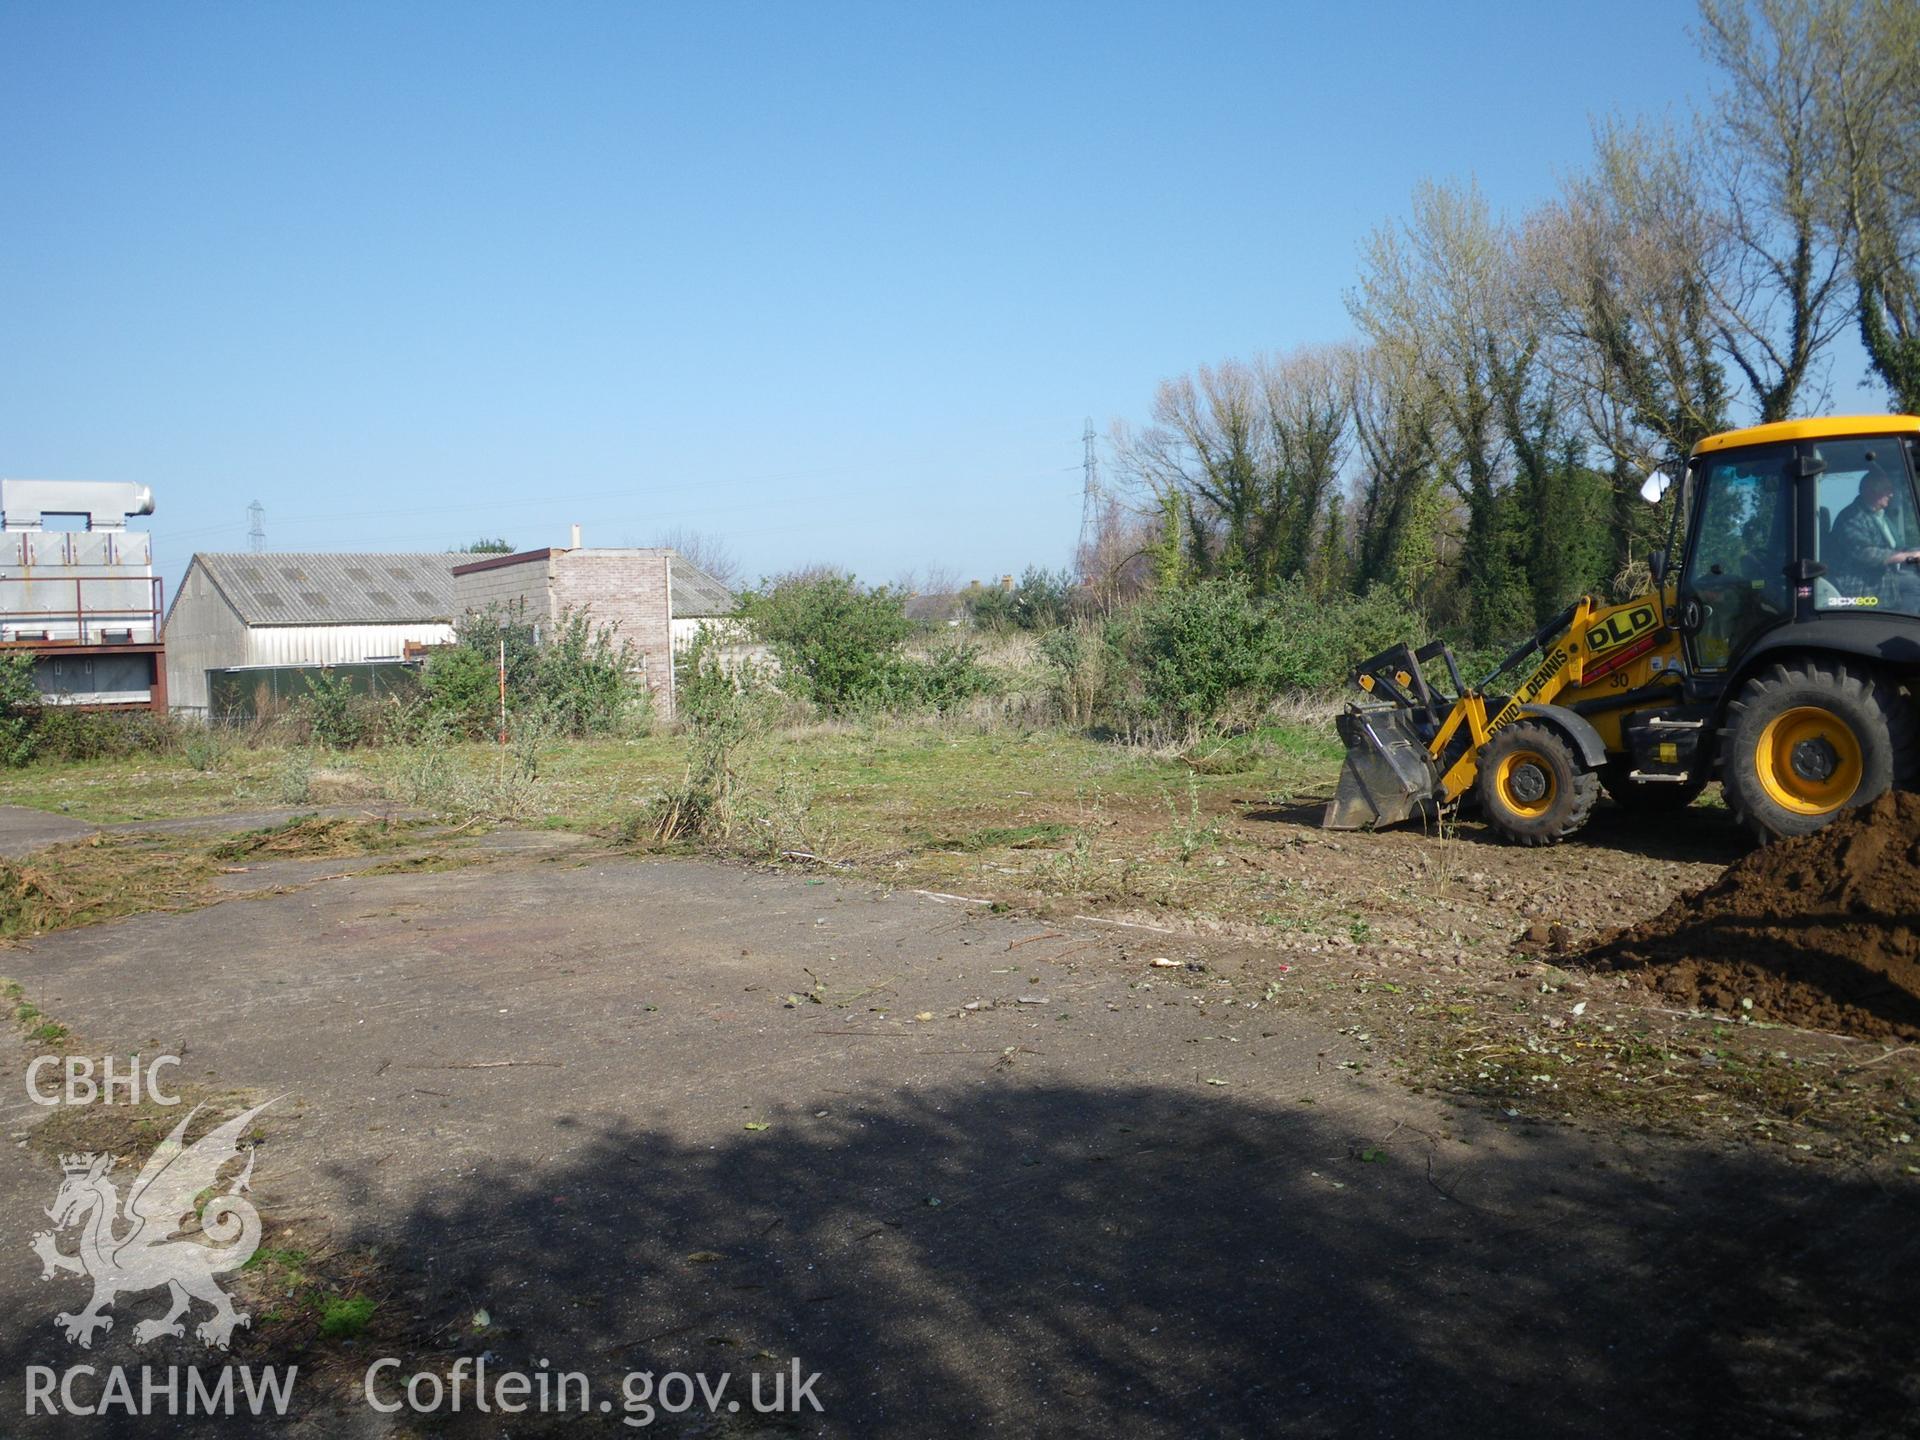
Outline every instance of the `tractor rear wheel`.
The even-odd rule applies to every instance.
[[[1530,719],[1506,727],[1485,744],[1477,759],[1476,795],[1487,821],[1505,840],[1534,847],[1556,843],[1584,826],[1600,793],[1599,777],[1583,764],[1570,742],[1554,726]]]
[[[1867,803],[1909,777],[1916,753],[1913,712],[1898,694],[1873,678],[1836,662],[1809,660],[1775,665],[1749,681],[1729,706],[1718,738],[1723,789],[1733,816],[1762,840],[1811,834],[1844,810]]]

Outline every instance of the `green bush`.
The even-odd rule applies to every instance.
[[[315,741],[329,749],[342,750],[353,748],[366,738],[368,726],[364,707],[358,704],[350,676],[327,667],[305,675],[307,693],[300,702]]]
[[[1124,729],[1148,720],[1188,728],[1218,726],[1235,714],[1291,693],[1328,693],[1338,688],[1355,662],[1400,641],[1419,642],[1425,634],[1419,618],[1381,589],[1359,597],[1319,597],[1300,584],[1282,586],[1266,599],[1256,599],[1240,578],[1217,578],[1186,586],[1164,588],[1097,631],[1087,627],[1057,631],[1041,640],[1041,656],[1056,670],[1063,709],[1075,723],[1108,723]]]
[[[1063,625],[1070,619],[1076,586],[1071,573],[1066,571],[1051,572],[1029,566],[1013,589],[1003,590],[997,586],[984,588],[968,597],[968,610],[975,624],[986,629],[1036,631],[1051,630]]]
[[[923,707],[944,712],[979,696],[996,693],[1002,688],[999,677],[981,665],[979,649],[962,643],[939,647],[921,660],[907,661],[907,673],[914,702]]]
[[[481,738],[497,728],[499,720],[497,661],[471,645],[463,643],[430,655],[422,674],[422,691],[429,716],[464,738]]]
[[[22,766],[30,762],[36,753],[38,724],[42,707],[40,694],[34,680],[34,663],[31,656],[17,653],[0,656],[0,762],[8,766]]]
[[[1381,586],[1361,595],[1317,596],[1298,583],[1278,589],[1269,603],[1276,691],[1326,692],[1341,688],[1354,664],[1397,643],[1423,644],[1428,634],[1422,618]]]
[[[35,758],[53,761],[78,761],[116,758],[169,751],[181,744],[181,727],[171,716],[147,711],[93,711],[58,704],[39,707],[32,752]]]
[[[636,718],[650,715],[650,696],[631,674],[631,645],[618,642],[614,627],[594,627],[585,613],[565,612],[536,654],[532,680],[533,699],[543,707],[549,724],[560,734],[576,737],[631,729]]]
[[[1243,579],[1223,578],[1158,592],[1139,608],[1130,657],[1138,670],[1147,708],[1156,716],[1185,726],[1213,723],[1232,699],[1277,694],[1276,633],[1269,609],[1255,601]]]
[[[912,628],[904,612],[906,596],[888,587],[867,589],[846,574],[832,573],[785,579],[742,599],[742,613],[755,636],[770,647],[780,664],[782,688],[836,712],[887,707],[912,701],[916,682],[902,650]]]
[[[430,656],[421,680],[426,715],[438,728],[475,740],[495,735],[500,726],[500,666],[504,652],[508,717],[538,714],[545,729],[568,737],[644,730],[651,717],[650,696],[633,674],[631,645],[619,639],[614,626],[595,627],[585,613],[566,611],[543,637],[524,617],[524,607],[466,617],[457,628],[455,645]]]

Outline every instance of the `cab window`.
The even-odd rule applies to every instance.
[[[1816,609],[1920,614],[1920,557],[1904,558],[1920,549],[1920,529],[1906,447],[1893,437],[1823,442],[1815,452],[1825,467],[1818,478],[1816,557],[1827,569],[1814,583]]]

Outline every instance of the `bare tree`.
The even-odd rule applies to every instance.
[[[1246,576],[1257,592],[1305,574],[1312,565],[1330,501],[1336,490],[1347,444],[1347,407],[1337,352],[1307,348],[1282,357],[1224,362],[1160,384],[1155,397],[1151,426],[1138,434],[1119,426],[1114,435],[1120,471],[1154,498],[1152,509],[1177,521],[1192,569],[1198,574],[1231,573]]]
[[[1405,348],[1366,347],[1349,351],[1347,385],[1355,439],[1354,579],[1358,585],[1384,584],[1411,601],[1433,568],[1434,532],[1441,518],[1437,491],[1440,483],[1435,463],[1437,402],[1426,378],[1406,363]]]
[[[1861,339],[1871,363],[1901,410],[1920,414],[1920,85],[1920,11],[1904,0],[1810,0],[1825,61],[1821,94],[1821,125],[1831,158],[1826,174],[1828,224],[1847,249]]]
[[[1337,549],[1344,541],[1329,541],[1324,532],[1341,521],[1341,499],[1338,488],[1350,443],[1350,401],[1345,380],[1350,365],[1344,349],[1305,348],[1260,367],[1276,484],[1271,499],[1276,511],[1272,569],[1279,578],[1302,575],[1314,563],[1317,543],[1323,570],[1331,563],[1330,545]]]
[[[1825,99],[1835,66],[1849,63],[1834,45],[1844,27],[1832,23],[1850,6],[1829,0],[1701,0],[1703,50],[1727,78],[1710,107],[1717,139],[1711,167],[1725,196],[1730,245],[1729,264],[1707,277],[1716,287],[1716,322],[1722,349],[1751,389],[1760,421],[1782,420],[1805,405],[1819,359],[1849,322],[1845,246],[1828,221],[1828,176],[1838,157]]]
[[[1720,355],[1727,324],[1718,298],[1727,287],[1728,229],[1707,202],[1694,153],[1672,131],[1608,123],[1596,132],[1593,170],[1569,179],[1559,200],[1529,218],[1523,252],[1529,284],[1540,296],[1546,361],[1573,386],[1572,400],[1593,440],[1607,451],[1612,482],[1615,560],[1624,564],[1645,532],[1647,511],[1636,493],[1646,469],[1657,463],[1683,460],[1699,440],[1726,427],[1731,397]]]
[[[1501,394],[1534,363],[1536,344],[1512,292],[1512,236],[1493,216],[1478,186],[1423,183],[1416,189],[1409,219],[1377,229],[1363,246],[1361,277],[1348,306],[1368,340],[1400,371],[1416,378],[1432,398],[1435,417],[1433,463],[1468,511],[1463,560],[1470,632],[1476,644],[1489,643],[1512,628],[1515,573],[1502,532],[1498,497],[1510,473],[1502,426]]]
[[[1102,495],[1091,532],[1076,550],[1074,569],[1082,604],[1093,613],[1105,617],[1144,592],[1153,581],[1150,551],[1155,536],[1152,520],[1114,495]]]
[[[676,527],[663,533],[655,542],[658,547],[674,549],[693,565],[730,589],[738,589],[741,582],[741,567],[723,540],[707,533],[682,527]]]

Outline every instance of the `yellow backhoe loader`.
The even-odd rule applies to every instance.
[[[1557,843],[1584,825],[1603,787],[1622,806],[1647,812],[1680,808],[1717,778],[1733,816],[1762,839],[1812,832],[1843,810],[1920,779],[1920,491],[1920,416],[1876,416],[1787,421],[1719,434],[1696,446],[1680,478],[1668,548],[1652,555],[1653,591],[1623,604],[1584,597],[1527,640],[1478,685],[1466,685],[1447,646],[1396,647],[1358,665],[1351,678],[1364,697],[1337,720],[1347,759],[1322,824],[1336,830],[1382,825],[1471,805],[1506,839],[1530,845]],[[1661,499],[1668,478],[1653,476],[1644,495]]]

